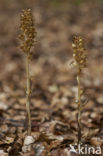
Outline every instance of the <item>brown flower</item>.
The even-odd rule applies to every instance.
[[[34,24],[32,15],[31,10],[32,9],[25,9],[27,10],[23,10],[20,17],[20,23],[21,21],[20,25],[20,29],[21,33],[20,32],[19,38],[21,42],[20,48],[25,54],[30,55],[31,55],[31,51],[30,51],[33,46],[35,42],[36,34],[36,32]]]
[[[72,44],[73,51],[73,55],[74,61],[76,66],[78,66],[79,70],[82,70],[82,68],[86,67],[87,60],[87,56],[85,52],[84,43],[84,39],[83,41],[82,37],[78,36],[74,36]]]

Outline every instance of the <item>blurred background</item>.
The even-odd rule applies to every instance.
[[[19,33],[20,16],[21,10],[27,8],[31,8],[35,19],[37,34],[37,44],[33,52],[33,57],[31,69],[31,73],[34,81],[38,82],[45,86],[45,84],[60,83],[64,83],[70,81],[72,85],[73,81],[72,75],[70,74],[71,70],[69,68],[69,62],[72,58],[72,50],[71,46],[72,40],[73,35],[81,35],[85,39],[86,49],[87,47],[89,69],[86,69],[86,75],[91,82],[88,81],[87,83],[97,83],[96,85],[103,83],[102,78],[103,70],[102,65],[103,67],[103,60],[102,62],[103,54],[103,21],[102,17],[103,11],[103,0],[8,0],[0,0],[0,12],[1,16],[0,21],[0,70],[1,72],[0,77],[1,85],[3,85],[4,80],[7,84],[7,86],[10,85],[14,88],[13,81],[16,86],[19,80],[19,84],[24,85],[25,81],[22,82],[21,79],[24,79],[25,75],[24,70],[25,70],[22,52],[19,49],[19,43],[17,38]],[[12,84],[8,83],[12,81]]]
[[[103,21],[102,17],[103,11],[103,0],[41,0],[0,0],[0,54],[0,88],[1,92],[7,92],[11,93],[17,90],[23,89],[25,85],[25,63],[24,58],[22,53],[19,49],[19,43],[18,39],[20,20],[20,16],[21,10],[27,8],[31,8],[32,10],[35,21],[35,25],[37,33],[37,43],[33,51],[33,56],[31,64],[32,85],[34,89],[38,85],[48,90],[48,86],[55,85],[59,86],[63,85],[65,86],[70,85],[71,87],[76,84],[75,77],[75,72],[70,67],[70,63],[72,59],[72,47],[71,47],[73,35],[80,35],[84,38],[88,56],[88,67],[84,70],[84,74],[82,82],[84,86],[91,87],[95,87],[99,88],[103,86],[103,60]]]

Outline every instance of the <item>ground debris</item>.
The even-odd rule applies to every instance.
[[[76,154],[70,152],[70,144],[74,144],[77,143],[77,105],[75,101],[75,96],[77,92],[76,75],[75,69],[68,67],[72,65],[72,55],[71,44],[73,35],[80,35],[84,37],[86,41],[88,57],[88,67],[84,69],[84,73],[81,77],[81,81],[84,93],[84,98],[82,102],[85,102],[85,99],[89,100],[82,109],[82,116],[81,120],[82,124],[82,143],[92,146],[103,146],[103,36],[103,30],[102,15],[103,5],[99,5],[99,0],[93,3],[92,0],[82,1],[75,1],[51,0],[40,1],[42,0],[20,1],[16,0],[11,3],[7,0],[0,0],[0,28],[1,26],[0,33],[0,156],[20,156],[18,155],[27,156],[72,156]],[[19,11],[23,8],[28,8],[32,8],[33,15],[35,16],[37,31],[37,38],[38,42],[33,53],[33,57],[30,68],[32,79],[31,110],[32,128],[32,135],[34,139],[32,142],[28,153],[27,148],[24,148],[24,141],[26,134],[27,127],[25,105],[25,86],[26,82],[25,71],[25,63],[22,55],[18,48],[18,42],[16,38],[18,33],[19,25]]]

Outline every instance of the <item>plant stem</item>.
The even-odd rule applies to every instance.
[[[30,137],[31,133],[31,118],[30,105],[30,100],[31,92],[30,79],[29,66],[29,60],[30,62],[28,55],[26,57],[26,74],[27,78],[27,82],[26,86],[27,84],[26,88],[27,86],[26,91],[26,105],[27,119],[27,125],[28,123],[27,127],[28,125],[27,130],[27,135],[29,135]]]
[[[77,76],[78,90],[78,114],[77,118],[78,126],[78,144],[82,143],[81,142],[81,95],[80,82],[80,73],[79,71]]]

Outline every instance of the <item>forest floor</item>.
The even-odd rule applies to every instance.
[[[78,4],[76,3],[65,2],[54,0],[50,1],[46,0],[43,1],[37,0],[14,1],[0,0],[0,67],[0,156],[20,156],[18,155],[27,156],[64,156],[77,155],[69,152],[70,148],[70,144],[75,145],[77,142],[77,105],[75,102],[75,98],[77,90],[76,74],[74,69],[69,66],[72,59],[72,39],[73,35],[80,35],[84,37],[88,56],[88,64],[86,69],[84,69],[81,78],[81,83],[85,97],[88,101],[82,112],[82,141],[84,145],[103,148],[103,4],[100,5],[92,1]],[[32,127],[32,135],[35,140],[32,151],[28,153],[22,153],[23,141],[26,135],[26,123],[25,118],[26,114],[25,109],[25,87],[26,82],[25,69],[25,60],[23,54],[18,48],[19,44],[17,37],[19,33],[19,19],[21,10],[27,7],[32,8],[36,23],[37,37],[37,43],[34,50],[30,68],[31,74],[32,90],[31,105]]]

